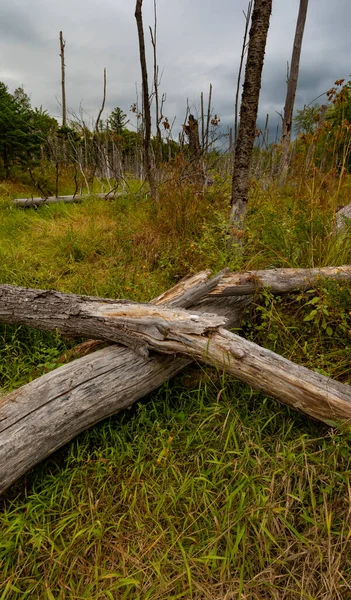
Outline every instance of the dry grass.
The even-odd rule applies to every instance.
[[[212,370],[189,371],[127,413],[107,420],[80,436],[15,484],[2,499],[0,560],[2,571],[0,599],[103,599],[164,600],[181,598],[199,600],[351,600],[351,487],[350,430],[335,432],[249,389],[245,384],[224,379]],[[247,223],[245,254],[227,249],[228,179],[219,180],[207,194],[174,174],[160,193],[161,207],[156,212],[149,198],[140,195],[109,202],[92,199],[79,206],[59,205],[26,211],[11,209],[5,201],[0,213],[0,281],[35,287],[50,287],[73,292],[147,300],[169,287],[181,276],[208,267],[257,268],[285,266],[305,267],[350,262],[351,229],[336,237],[333,233],[334,206],[348,195],[349,179],[320,180],[317,174],[307,182],[291,181],[284,190],[253,184]],[[241,333],[294,360],[346,382],[350,376],[350,285],[334,286],[321,281],[317,289],[283,299],[264,293],[253,305]],[[13,327],[0,328],[0,386],[9,390],[75,356],[69,344],[54,334]]]

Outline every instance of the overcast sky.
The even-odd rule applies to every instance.
[[[8,85],[10,91],[22,85],[30,96],[33,106],[43,106],[51,115],[59,117],[60,81],[59,33],[62,28],[66,46],[66,88],[68,109],[78,114],[80,105],[92,118],[96,118],[102,98],[103,68],[107,68],[107,100],[103,119],[114,107],[119,106],[130,116],[130,105],[136,100],[136,86],[140,87],[140,67],[138,59],[138,43],[134,14],[135,0],[13,0],[0,3],[0,46],[1,50],[0,79]],[[233,121],[235,88],[244,28],[243,10],[247,9],[247,0],[157,0],[158,24],[158,62],[163,73],[161,91],[168,95],[164,111],[170,122],[176,116],[178,128],[184,120],[187,97],[196,112],[201,91],[206,92],[212,82],[214,111],[220,116],[222,125],[232,125]],[[298,89],[295,107],[300,108],[331,87],[336,79],[349,78],[351,71],[351,0],[310,0],[302,51]],[[272,123],[278,119],[276,111],[281,112],[284,106],[287,61],[290,61],[299,0],[273,0],[273,8],[266,52],[260,101],[259,118],[261,124],[268,112]],[[148,26],[153,24],[153,0],[144,0],[144,26],[149,48]],[[152,66],[150,47],[149,54],[150,74]]]

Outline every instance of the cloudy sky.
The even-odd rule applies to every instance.
[[[136,100],[136,86],[140,89],[140,72],[136,26],[134,16],[135,0],[13,0],[1,3],[0,12],[0,80],[6,83],[11,91],[22,85],[30,96],[33,106],[42,106],[54,116],[59,117],[60,81],[59,33],[62,28],[66,45],[66,86],[68,108],[78,114],[80,105],[84,110],[85,118],[96,118],[102,98],[103,68],[107,68],[107,99],[104,118],[114,106],[119,106],[129,115],[130,105]],[[194,109],[198,108],[201,91],[206,92],[212,82],[214,111],[220,116],[222,125],[233,125],[235,87],[244,27],[243,10],[247,9],[247,0],[157,0],[158,22],[158,62],[163,73],[161,89],[168,96],[164,111],[170,122],[176,116],[176,128],[183,122],[187,99]],[[299,83],[295,107],[300,108],[331,87],[336,79],[349,78],[351,71],[351,40],[350,36],[351,0],[310,0],[301,59]],[[284,106],[287,62],[290,60],[299,0],[273,0],[273,8],[266,52],[259,112],[261,124],[268,112],[273,126]],[[144,0],[144,25],[146,31],[153,22],[153,0]],[[150,65],[152,69],[151,55],[149,51]]]

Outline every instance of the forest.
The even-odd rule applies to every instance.
[[[35,107],[25,87],[0,86],[0,599],[223,600],[351,600],[351,193],[351,82],[336,74],[327,91],[304,107],[295,106],[306,19],[313,18],[313,7],[300,0],[286,82],[286,100],[279,127],[272,127],[270,114],[260,127],[258,113],[270,20],[275,8],[271,0],[249,0],[244,16],[243,41],[231,126],[224,126],[214,102],[211,82],[193,107],[187,98],[180,129],[168,114],[159,63],[157,5],[153,0],[154,21],[151,27],[143,18],[143,0],[135,0],[133,13],[138,40],[140,90],[127,113],[118,105],[106,111],[108,74],[104,69],[99,111],[92,121],[67,109],[66,65],[69,49],[62,30],[56,33],[61,90],[59,119],[42,106]]]

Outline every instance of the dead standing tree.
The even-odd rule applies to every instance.
[[[159,67],[157,63],[157,11],[156,0],[154,0],[154,28],[149,27],[151,42],[153,49],[153,83],[155,103],[155,120],[156,128],[157,150],[157,157],[160,161],[162,158],[162,138],[160,125],[162,121],[163,117],[162,111],[165,100],[165,94],[162,94],[161,101],[161,106],[159,99],[159,88],[160,84],[159,71]]]
[[[241,104],[238,137],[235,147],[234,160],[234,168],[232,182],[231,211],[230,221],[232,236],[239,240],[239,233],[243,226],[248,198],[250,166],[255,136],[257,115],[265,50],[272,6],[272,0],[255,0],[253,9],[245,74],[245,78]]]
[[[191,113],[188,118],[188,124],[184,124],[183,129],[187,136],[188,137],[190,154],[192,159],[198,158],[201,152],[199,138],[198,121]]]
[[[65,48],[65,42],[63,39],[63,34],[61,30],[59,37],[60,42],[60,46],[61,68],[61,80],[62,102],[62,127],[66,127],[67,123],[66,95],[65,86],[65,52],[64,54]]]
[[[245,26],[244,35],[238,73],[237,82],[235,101],[235,108],[234,131],[234,142],[236,143],[238,135],[238,120],[239,98],[239,93],[240,89],[241,77],[247,45],[247,40],[248,30],[251,18],[252,10],[253,0],[249,0],[247,11],[246,14],[244,11],[245,22]],[[230,148],[232,145],[230,143]]]
[[[307,12],[308,6],[308,0],[300,0],[299,11],[297,21],[293,48],[290,68],[290,72],[287,83],[287,90],[282,128],[282,140],[281,138],[282,151],[280,169],[282,179],[285,175],[288,167],[288,160],[289,148],[291,136],[293,111],[298,80],[300,57]]]
[[[151,131],[151,117],[150,104],[146,58],[144,32],[142,14],[142,4],[143,0],[136,0],[135,17],[137,25],[139,45],[139,54],[142,78],[143,111],[143,155],[146,174],[150,187],[150,191],[153,198],[157,200],[158,197],[153,168],[150,149]]]

